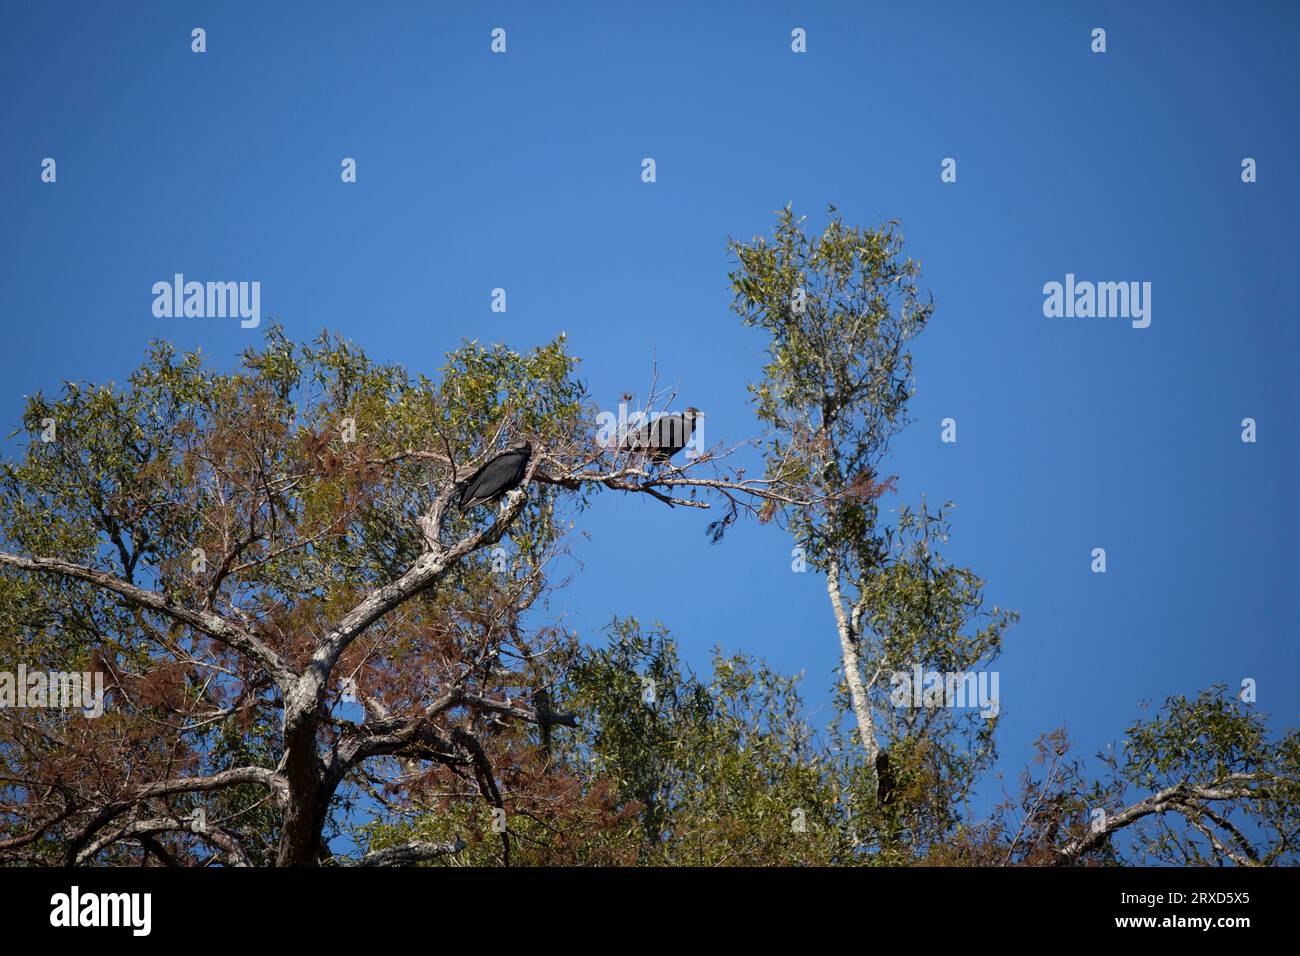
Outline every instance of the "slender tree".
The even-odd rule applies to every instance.
[[[918,263],[904,256],[902,238],[895,222],[873,229],[849,228],[833,208],[822,233],[810,236],[788,206],[778,214],[773,238],[729,243],[738,265],[731,274],[735,308],[745,323],[768,334],[768,359],[751,390],[759,419],[771,430],[766,453],[768,477],[801,485],[801,503],[768,502],[764,514],[789,528],[809,564],[824,576],[840,652],[846,701],[876,798],[906,780],[913,791],[945,806],[939,813],[908,820],[912,839],[940,839],[956,821],[953,811],[980,769],[992,759],[995,718],[935,709],[899,709],[890,701],[892,674],[919,666],[952,672],[986,667],[996,656],[1014,615],[983,605],[982,582],[971,570],[947,564],[938,547],[949,535],[945,509],[901,507],[894,525],[883,521],[880,500],[894,485],[881,471],[893,436],[906,425],[912,363],[909,345],[930,321],[934,305],[920,292]],[[896,807],[880,807],[883,825],[896,832],[900,825]]]

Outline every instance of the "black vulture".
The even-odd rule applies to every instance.
[[[895,790],[895,781],[887,750],[879,750],[875,760],[875,765],[877,777],[877,797],[879,805],[883,807],[890,805],[893,801]]]
[[[505,450],[488,461],[462,483],[458,499],[458,507],[462,512],[478,504],[490,501],[517,487],[523,479],[530,459],[532,449],[529,441],[522,441],[511,445]]]
[[[656,463],[663,463],[685,448],[692,438],[697,420],[705,417],[696,407],[689,407],[682,413],[664,414],[638,429],[627,433],[621,446],[626,450],[647,450],[649,460]]]
[[[551,711],[551,703],[550,696],[547,690],[543,688],[533,692],[533,703],[540,731],[542,747],[548,763],[544,772],[549,772],[552,752]]]

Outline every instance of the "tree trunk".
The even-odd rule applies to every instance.
[[[827,587],[835,617],[840,640],[843,671],[848,688],[861,742],[868,755],[868,766],[874,776],[879,747],[875,731],[871,704],[862,677],[859,643],[843,604],[840,582],[839,561],[832,557],[827,570]]]
[[[276,866],[314,866],[318,864],[327,803],[322,771],[316,751],[316,726],[313,720],[300,720],[292,731],[286,731],[287,748],[284,772],[288,785],[288,799],[277,856]]]

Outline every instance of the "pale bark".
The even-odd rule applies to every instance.
[[[875,773],[876,759],[880,749],[875,729],[871,702],[863,681],[859,638],[845,609],[840,580],[840,568],[838,560],[832,556],[827,567],[827,588],[835,618],[841,646],[842,667],[858,729],[859,739],[869,758],[868,763],[871,774]]]
[[[1148,816],[1171,811],[1184,812],[1189,818],[1204,810],[1198,805],[1204,801],[1234,800],[1251,795],[1249,784],[1260,780],[1260,775],[1239,773],[1212,784],[1199,785],[1180,783],[1161,790],[1114,814],[1108,814],[1104,819],[1102,825],[1091,830],[1087,837],[1070,842],[1056,851],[1060,863],[1070,863],[1086,852],[1103,844],[1111,834]]]
[[[382,866],[405,865],[458,853],[466,846],[463,840],[458,839],[452,842],[440,843],[425,841],[414,841],[372,852],[358,860],[357,866]]]
[[[219,851],[223,865],[237,867],[248,867],[252,865],[241,843],[233,833],[217,825],[210,825],[196,831],[188,821],[173,817],[160,817],[133,821],[96,840],[78,854],[77,862],[82,864],[113,843],[133,839],[143,843],[146,838],[169,832],[185,832],[194,834],[205,843]]]

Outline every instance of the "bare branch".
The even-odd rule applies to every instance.
[[[1068,864],[1086,852],[1102,844],[1111,834],[1153,814],[1160,814],[1171,810],[1201,812],[1198,802],[1240,799],[1252,795],[1251,783],[1261,782],[1264,778],[1257,774],[1236,773],[1212,784],[1197,785],[1180,783],[1157,792],[1115,814],[1108,814],[1102,825],[1091,831],[1087,837],[1069,843],[1057,850],[1058,862]]]
[[[0,563],[25,570],[80,580],[124,598],[127,602],[143,606],[185,624],[261,664],[282,688],[288,689],[296,679],[296,675],[284,664],[275,652],[249,631],[209,610],[196,611],[173,604],[169,598],[121,579],[112,574],[51,558],[31,558],[0,552]]]
[[[466,846],[464,841],[458,838],[454,842],[441,843],[417,840],[371,852],[357,861],[356,866],[401,866],[458,853]]]

